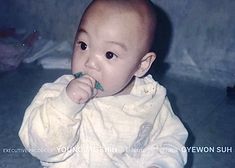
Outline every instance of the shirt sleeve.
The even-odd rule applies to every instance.
[[[156,118],[148,146],[143,150],[142,155],[143,159],[149,159],[147,163],[146,167],[171,168],[183,168],[187,161],[187,152],[183,149],[188,136],[188,132],[187,131],[180,120],[173,112],[170,104],[167,98],[166,99],[160,112],[158,117]]]
[[[34,99],[30,105],[26,110],[22,125],[19,132],[19,136],[22,142],[25,147],[32,155],[36,157],[42,161],[49,162],[58,162],[64,160],[73,154],[70,149],[75,146],[79,139],[79,129],[81,121],[81,116],[80,112],[84,105],[80,105],[73,102],[67,95],[65,88],[69,81],[65,81],[65,77],[62,77],[53,83],[44,84],[37,94]]]
[[[118,163],[120,167],[130,168],[130,167],[163,168],[183,168],[187,161],[187,153],[184,149],[184,145],[188,136],[188,133],[182,123],[179,119],[173,112],[170,105],[168,99],[166,99],[161,109],[156,118],[151,132],[149,138],[147,145],[142,149],[138,151],[133,151],[138,153],[134,157],[127,153],[119,157],[118,156],[119,163]]]

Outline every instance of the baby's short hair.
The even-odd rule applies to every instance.
[[[119,12],[126,11],[131,11],[136,13],[137,14],[138,14],[142,21],[142,24],[141,24],[146,33],[146,47],[145,45],[146,51],[144,52],[149,52],[152,48],[152,47],[154,40],[156,28],[157,20],[156,13],[154,8],[154,4],[149,0],[93,0],[90,4],[85,11],[83,16],[82,19],[83,19],[86,14],[94,5],[101,4],[108,4],[113,7],[114,7],[121,11]]]

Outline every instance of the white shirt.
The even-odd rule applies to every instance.
[[[22,125],[19,134],[21,140],[26,149],[34,156],[39,159],[44,167],[59,168],[110,168],[114,167],[129,168],[144,168],[152,166],[163,168],[181,168],[186,164],[187,158],[187,154],[183,148],[188,135],[186,129],[178,118],[173,112],[166,96],[166,92],[165,88],[152,79],[151,75],[141,78],[136,78],[134,87],[129,95],[111,96],[91,99],[87,104],[75,104],[66,94],[65,88],[69,82],[73,79],[73,75],[64,75],[58,79],[53,83],[44,84],[26,111]]]

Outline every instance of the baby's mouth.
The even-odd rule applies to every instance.
[[[95,88],[98,90],[104,91],[104,90],[101,84],[99,84],[101,83],[96,80],[95,83]],[[78,72],[74,74],[74,76],[75,78],[79,78],[85,75],[83,72]]]

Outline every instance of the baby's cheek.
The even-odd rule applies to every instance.
[[[100,81],[101,84],[103,88],[105,93],[109,95],[113,95],[117,93],[123,89],[128,84],[132,77],[133,76],[129,75],[130,73],[124,71],[114,67],[109,67],[109,69],[107,69],[104,71],[102,81]]]
[[[117,82],[116,84],[114,79],[113,81],[109,81],[111,82],[104,85],[103,86],[105,94],[106,93],[110,95],[113,94],[119,90],[119,85],[118,87]]]
[[[113,95],[117,93],[123,89],[126,85],[126,82],[125,81],[121,81],[117,79],[113,78],[113,79],[109,81],[105,86],[104,84],[104,92],[105,92],[110,95]]]
[[[72,63],[72,68],[71,66],[72,70],[73,75],[74,74],[80,72],[84,72],[83,68],[84,70],[84,66],[82,60],[74,60]]]

